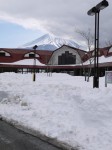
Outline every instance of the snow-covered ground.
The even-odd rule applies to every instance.
[[[59,74],[53,73],[51,78],[44,73],[40,73],[36,75],[36,82],[32,82],[32,74],[27,74],[5,73],[0,73],[0,91],[8,93],[8,96],[6,97],[2,95],[2,99],[0,96],[0,115],[11,122],[11,121],[15,121],[18,125],[19,124],[23,125],[30,129],[34,129],[40,131],[48,136],[52,137],[65,142],[75,147],[76,145],[80,146],[80,150],[112,150],[112,85],[108,83],[108,87],[105,87],[105,77],[100,78],[100,88],[93,88],[93,80],[91,77],[90,82],[84,82],[84,77],[80,77],[72,76],[65,74]]]

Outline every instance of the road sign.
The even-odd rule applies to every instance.
[[[112,71],[105,71],[105,86],[106,88],[108,83],[111,84],[112,84]]]

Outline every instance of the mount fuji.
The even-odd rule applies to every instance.
[[[25,44],[22,46],[20,47],[22,48],[26,48],[30,49],[35,45],[39,46],[37,48],[37,49],[42,50],[55,50],[63,45],[66,45],[77,48],[81,47],[73,40],[65,39],[63,39],[59,37],[54,36],[49,34],[46,34],[42,36],[41,37],[30,42]]]

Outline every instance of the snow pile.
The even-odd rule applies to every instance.
[[[11,63],[0,63],[1,64],[8,64],[21,65],[34,65],[34,59],[25,59]],[[36,65],[45,66],[45,64],[43,64],[38,60],[36,58]]]
[[[26,127],[40,131],[48,136],[58,139],[58,140],[66,142],[74,147],[78,144],[80,150],[112,150],[112,91],[111,93],[112,86],[111,84],[106,88],[104,83],[105,79],[100,77],[100,89],[93,89],[93,80],[91,77],[90,82],[85,82],[83,77],[76,77],[65,74],[52,74],[52,78],[46,75],[48,74],[40,73],[36,75],[36,82],[32,82],[32,74],[22,74],[8,73],[4,73],[0,75],[0,86],[1,92],[4,92],[8,93],[7,97],[2,97],[0,100],[0,115],[6,118],[11,121],[11,120],[15,120],[19,124],[25,125]]]

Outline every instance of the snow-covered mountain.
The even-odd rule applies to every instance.
[[[20,47],[23,48],[31,48],[35,45],[39,46],[38,47],[37,49],[42,50],[54,50],[62,46],[62,45],[66,45],[71,46],[77,48],[81,47],[75,42],[75,41],[67,39],[63,39],[59,37],[54,36],[49,34],[46,34],[42,36],[41,37],[30,42],[25,44],[22,46]]]

